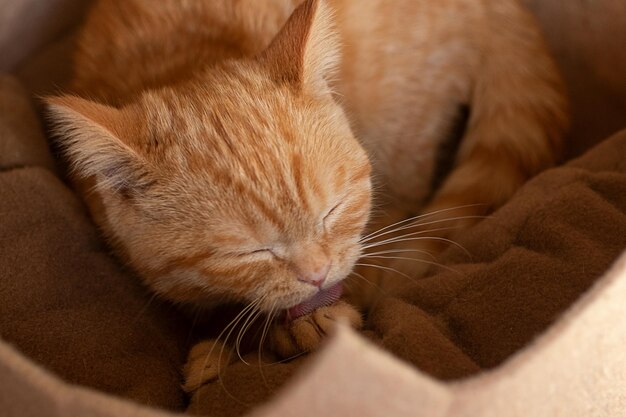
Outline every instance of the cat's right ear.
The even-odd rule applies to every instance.
[[[147,179],[144,159],[129,144],[128,137],[133,134],[137,126],[129,112],[73,96],[62,96],[44,98],[57,142],[60,148],[71,164],[75,175],[81,178],[95,177],[98,187],[104,187],[116,191],[124,192],[142,187]]]
[[[295,10],[285,25],[266,50],[261,54],[260,59],[269,69],[272,77],[278,81],[287,82],[313,93],[324,93],[329,91],[328,80],[336,70],[340,59],[340,51],[339,38],[335,31],[331,12],[325,0],[307,0]]]

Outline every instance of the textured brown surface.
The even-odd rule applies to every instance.
[[[70,382],[83,385],[157,406],[180,408],[183,404],[183,396],[178,386],[180,365],[186,353],[186,330],[174,311],[158,308],[135,278],[124,272],[102,243],[95,229],[84,214],[84,208],[70,190],[48,171],[41,168],[21,168],[0,173],[0,212],[3,216],[0,231],[0,333],[4,340],[14,345],[27,355]]]
[[[0,163],[3,168],[33,165],[38,165],[54,170],[55,164],[47,146],[47,141],[42,132],[37,116],[33,110],[32,101],[24,88],[14,76],[0,74]]]

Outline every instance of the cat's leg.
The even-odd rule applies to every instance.
[[[201,342],[194,345],[189,354],[183,369],[184,380],[185,380],[183,387],[184,391],[191,394],[207,383],[219,378],[219,374],[232,362],[233,357],[231,349],[226,345],[220,341],[214,339],[210,339]]]
[[[529,178],[556,163],[559,159],[568,122],[568,106],[559,74],[536,23],[530,14],[519,5],[517,1],[489,2],[485,20],[482,53],[485,59],[476,78],[467,132],[461,143],[454,168],[425,211],[430,212],[473,203],[484,205],[462,210],[466,214],[482,214],[500,206]],[[469,220],[457,222],[462,226],[473,223]]]
[[[356,329],[362,328],[363,322],[361,313],[353,306],[344,301],[339,301],[332,305],[319,308],[310,314],[298,318],[288,323],[275,323],[271,328],[268,341],[270,349],[282,358],[290,358],[302,353],[315,350],[327,335],[331,334],[340,322]]]

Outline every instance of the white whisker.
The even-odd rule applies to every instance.
[[[401,239],[396,240],[385,243],[384,245],[392,244],[401,242],[412,241],[428,240],[435,241],[442,241],[453,245],[457,247],[461,250],[470,258],[472,258],[471,253],[464,247],[458,243],[449,239],[440,237],[427,236],[423,237],[416,237]],[[376,245],[371,245],[365,248],[366,249],[379,246],[384,246],[381,244],[374,244]]]
[[[375,264],[370,264],[356,263],[355,265],[359,266],[368,267],[372,267],[387,271],[391,271],[403,276],[412,281],[415,281],[415,279],[406,274],[403,273],[393,268],[383,266]]]
[[[449,230],[453,230],[458,227],[444,227],[442,228],[437,228],[408,233],[398,236],[393,237],[377,242],[373,242],[362,246],[363,249],[368,249],[374,247],[388,244],[393,243],[407,237],[415,236],[430,233]]]
[[[243,324],[240,330],[236,339],[235,346],[236,351],[237,355],[242,362],[249,366],[251,365],[242,357],[240,350],[240,345],[243,338],[245,334],[249,328],[258,318],[262,314],[261,310],[256,308],[251,311],[246,320]]]
[[[404,253],[413,252],[422,253],[429,256],[431,259],[436,260],[436,257],[431,253],[425,250],[415,249],[389,249],[389,250],[367,253],[362,253],[361,258],[371,255],[378,255],[398,253]]]
[[[463,274],[459,271],[455,269],[436,262],[429,261],[421,259],[415,258],[404,257],[386,256],[370,256],[365,258],[387,259],[391,259],[406,260],[418,262],[436,266],[450,271],[461,275]]]
[[[220,377],[220,363],[224,348],[224,344],[225,345],[232,330],[231,331],[226,338],[223,343],[220,343],[220,340],[225,332],[230,328],[234,328],[236,325],[246,313],[249,309],[254,308],[254,305],[260,300],[255,300],[242,309],[228,324],[220,333],[217,337],[213,345],[206,356],[202,366],[200,380],[203,380],[204,371],[205,371],[208,361],[217,345],[221,344],[221,348],[220,353],[218,357],[217,372],[217,376],[220,383],[224,391],[236,401],[243,404],[240,400],[236,398],[227,390]]]
[[[427,218],[434,215],[446,212],[465,208],[482,206],[485,204],[468,204],[470,205],[465,205],[443,209],[415,216],[399,221],[387,226],[370,233],[367,235],[362,237],[360,241],[363,242],[363,241],[380,232],[382,232],[397,225],[403,224],[409,222],[424,218]]]
[[[351,274],[356,276],[357,277],[362,279],[367,283],[377,288],[382,294],[387,295],[388,295],[386,291],[382,289],[379,285],[369,280],[361,274],[354,271],[352,271]]]
[[[425,226],[439,223],[450,222],[459,220],[474,219],[482,219],[487,217],[485,216],[471,215],[473,216],[461,216],[443,219],[434,220],[429,222],[418,222],[405,225],[396,228],[366,239],[361,239],[360,243],[365,243],[382,236],[394,233],[411,228]]]
[[[271,327],[276,312],[275,309],[276,302],[274,302],[271,308],[264,325],[263,330],[259,344],[258,356],[259,370],[265,386],[269,389],[269,385],[263,369],[262,360],[263,344],[268,333],[270,325]]]
[[[218,380],[221,385],[223,390],[234,400],[245,406],[249,406],[251,404],[248,404],[235,397],[226,387],[220,375],[221,371],[221,358],[224,352],[225,345],[227,344],[228,340],[239,322],[252,310],[253,311],[258,305],[262,303],[265,298],[266,297],[262,297],[250,303],[245,309],[237,315],[238,318],[231,327],[222,344],[218,357],[217,366],[218,367],[217,372]],[[229,356],[233,353],[229,351]]]

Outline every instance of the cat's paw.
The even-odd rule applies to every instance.
[[[270,349],[282,358],[289,358],[305,352],[313,351],[319,346],[325,336],[334,330],[338,322],[342,322],[356,329],[362,328],[363,322],[360,312],[353,306],[343,301],[340,301],[332,305],[319,308],[310,314],[298,318],[288,323],[277,323],[273,325],[269,338]]]
[[[183,385],[183,390],[188,393],[192,393],[206,383],[217,379],[220,373],[227,367],[231,360],[231,350],[221,342],[211,339],[199,343],[194,346],[189,353],[187,361],[183,369],[183,373],[185,381]]]

